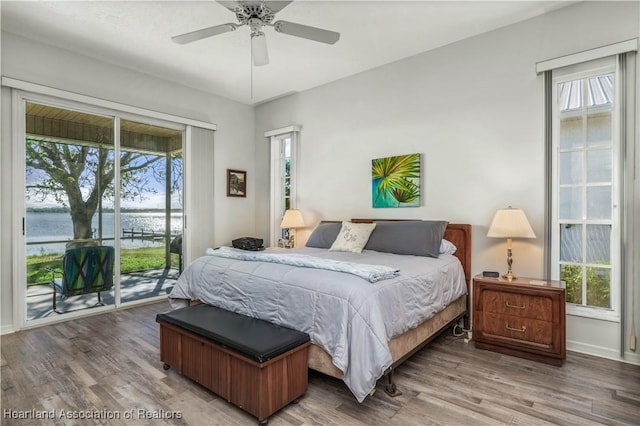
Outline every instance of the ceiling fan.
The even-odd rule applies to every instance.
[[[267,65],[269,61],[265,35],[261,30],[264,26],[273,27],[275,31],[285,34],[329,44],[334,44],[340,39],[340,33],[287,21],[280,20],[273,22],[275,14],[291,3],[293,1],[270,1],[266,0],[258,1],[225,1],[215,0],[220,4],[235,14],[239,24],[227,23],[206,28],[175,36],[171,38],[175,43],[184,44],[228,32],[235,31],[239,26],[249,25],[251,32],[251,41],[252,59],[255,66]]]

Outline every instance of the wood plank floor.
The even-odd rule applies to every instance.
[[[298,404],[288,406],[269,419],[269,425],[479,425],[520,424],[605,425],[640,424],[640,367],[623,363],[568,352],[566,363],[559,368],[476,349],[462,340],[446,334],[416,354],[396,370],[396,382],[403,395],[393,399],[384,393],[382,379],[374,396],[359,405],[341,381],[311,371],[309,390]],[[3,336],[1,340],[1,425],[98,424],[209,425],[256,425],[255,419],[172,370],[164,371],[159,358],[159,328],[154,318],[157,313],[169,310],[168,303],[161,302]],[[53,409],[54,421],[37,419],[11,419],[12,415],[48,415]],[[71,419],[78,415],[103,417],[95,419]]]

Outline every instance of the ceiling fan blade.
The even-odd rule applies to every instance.
[[[251,35],[251,48],[252,58],[254,66],[263,66],[268,64],[269,62],[267,46],[266,42],[266,38],[263,32],[256,32]]]
[[[340,33],[300,24],[284,21],[276,21],[272,25],[276,31],[286,34],[316,41],[329,44],[334,44],[340,39]]]
[[[236,30],[238,25],[231,23],[223,24],[202,29],[180,35],[172,37],[171,40],[179,44],[184,44],[199,40],[205,38],[217,35]]]
[[[265,1],[266,6],[273,12],[278,12],[291,3],[292,3],[293,0],[288,1],[278,0],[273,1],[266,0],[268,1]]]

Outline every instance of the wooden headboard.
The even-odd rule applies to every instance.
[[[460,261],[464,270],[467,287],[469,287],[471,280],[471,243],[472,229],[470,224],[453,224],[449,223],[445,231],[444,238],[448,240],[456,246],[457,248],[455,255]],[[377,221],[402,221],[402,219],[351,219],[351,222],[358,223],[369,223]]]
[[[455,255],[459,259],[462,264],[465,275],[465,278],[469,287],[472,276],[471,278],[471,238],[472,230],[470,224],[448,224],[448,225],[445,231],[444,238],[452,242],[457,248]]]

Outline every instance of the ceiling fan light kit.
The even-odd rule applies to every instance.
[[[250,27],[251,33],[251,42],[252,58],[254,66],[268,65],[269,61],[265,34],[261,31],[264,26],[273,27],[275,31],[285,34],[328,44],[334,44],[340,39],[340,33],[328,30],[281,20],[274,22],[275,14],[293,1],[223,1],[217,0],[217,2],[235,14],[239,24],[227,23],[198,30],[172,37],[173,41],[179,44],[184,44],[236,30],[238,27],[246,25]]]
[[[253,62],[255,66],[260,66],[267,65],[269,61],[268,53],[265,34],[261,31],[256,31],[251,33],[251,50]]]

